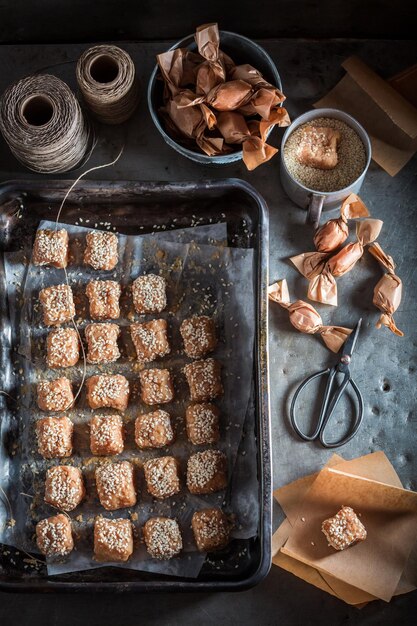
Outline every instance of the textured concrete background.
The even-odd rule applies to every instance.
[[[351,326],[362,316],[364,323],[352,367],[354,377],[365,398],[364,422],[360,435],[338,452],[349,458],[380,449],[386,452],[407,488],[417,489],[416,410],[415,374],[417,338],[415,319],[417,198],[416,162],[415,158],[393,179],[372,163],[361,193],[373,216],[385,220],[379,242],[394,258],[405,288],[402,304],[394,319],[407,336],[401,340],[384,329],[377,331],[374,326],[379,315],[372,305],[372,290],[381,273],[371,255],[365,255],[352,272],[338,280],[340,306],[336,309],[318,306],[325,322]],[[376,601],[361,611],[351,608],[274,567],[266,580],[255,589],[239,594],[137,596],[34,596],[0,595],[0,622],[5,624],[48,623],[131,623],[138,618],[143,623],[188,624],[234,623],[238,620],[244,624],[384,624],[413,624],[417,605],[417,592],[395,599],[390,605]],[[306,282],[286,260],[289,255],[313,249],[311,229],[304,224],[304,213],[292,205],[281,189],[279,181],[279,157],[249,174],[240,163],[215,169],[205,168],[176,155],[163,141],[152,124],[146,105],[145,89],[156,53],[166,48],[168,43],[123,43],[133,57],[142,82],[143,96],[137,113],[124,129],[104,129],[89,166],[111,160],[125,141],[124,154],[115,167],[93,174],[102,179],[183,180],[207,178],[239,177],[248,180],[264,195],[270,210],[270,280],[287,277],[292,298],[305,298]],[[298,441],[288,427],[287,409],[289,395],[303,376],[334,363],[334,356],[325,349],[318,338],[299,334],[290,326],[286,311],[272,304],[270,314],[271,410],[275,487],[321,467],[331,454],[316,445]],[[386,77],[416,62],[416,42],[334,40],[330,41],[282,40],[265,40],[261,42],[276,62],[288,100],[287,107],[292,117],[306,110],[343,76],[340,64],[350,54],[355,53]],[[0,51],[0,93],[13,80],[44,67],[65,63],[48,69],[75,87],[73,63],[87,45],[1,46]],[[11,156],[4,143],[0,141],[0,180],[32,177]],[[272,143],[278,146],[282,131],[274,131]],[[283,517],[277,506],[274,525]]]

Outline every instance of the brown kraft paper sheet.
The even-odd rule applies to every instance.
[[[364,478],[354,476],[332,468],[326,468],[321,471],[300,507],[300,515],[286,544],[282,549],[283,553],[295,558],[368,593],[384,600],[389,601],[395,592],[408,558],[417,538],[417,493]],[[325,537],[321,531],[321,524],[323,520],[334,515],[344,505],[350,506],[360,515],[368,533],[367,539],[342,552],[338,552],[328,546]]]
[[[390,85],[357,57],[351,56],[342,65],[347,73],[335,87],[326,95],[313,105],[317,108],[329,107],[339,109],[350,114],[362,124],[369,135],[372,146],[372,157],[386,172],[392,176],[396,175],[413,156],[417,149],[417,109]]]
[[[274,491],[274,495],[288,517],[277,530],[273,537],[273,563],[308,582],[348,603],[361,608],[368,602],[375,599],[375,597],[332,576],[319,572],[313,567],[280,552],[280,548],[284,545],[290,534],[292,526],[300,515],[298,513],[302,500],[318,475],[318,472],[304,477]],[[379,451],[350,461],[345,461],[336,454],[332,455],[325,467],[334,467],[359,476],[376,479],[387,484],[403,487],[393,467],[383,452]],[[417,586],[417,542],[411,553],[394,595],[399,595],[414,590]]]

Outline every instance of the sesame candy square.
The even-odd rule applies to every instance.
[[[134,477],[134,467],[130,462],[124,461],[115,463],[109,462],[96,468],[95,473],[97,492],[101,505],[107,510],[115,510],[136,505],[136,493]]]
[[[66,416],[58,417],[44,417],[39,419],[36,423],[36,430],[39,454],[46,459],[69,457],[72,453],[73,425],[72,421]]]
[[[149,274],[140,276],[134,280],[132,287],[133,304],[136,312],[140,314],[151,313],[159,313],[165,309],[167,304],[166,291],[166,282],[163,277],[153,274]]]
[[[36,528],[36,540],[38,548],[43,555],[50,557],[64,556],[68,554],[72,551],[74,546],[71,523],[70,519],[65,514],[59,514],[54,516],[44,519],[37,523]]]
[[[85,329],[85,335],[87,343],[87,360],[89,363],[100,364],[114,362],[120,358],[120,353],[117,341],[120,334],[120,327],[116,324],[108,323],[88,324]]]
[[[72,291],[71,287],[65,284],[61,284],[48,287],[41,290],[39,294],[39,298],[43,308],[43,314],[44,324],[48,326],[58,326],[63,323],[71,321],[75,314],[75,310]]]
[[[46,472],[45,493],[45,502],[57,508],[67,512],[76,508],[81,502],[85,495],[85,487],[81,469],[67,465],[50,467]]]
[[[297,158],[300,163],[309,167],[325,170],[334,169],[338,162],[337,148],[341,137],[340,132],[329,127],[323,127],[311,125],[304,127],[296,155]]]
[[[77,331],[72,328],[58,328],[49,332],[47,339],[47,353],[46,358],[48,367],[53,368],[61,368],[70,367],[76,365],[79,359],[79,340]]]
[[[129,519],[108,519],[101,517],[95,519],[94,530],[94,556],[97,562],[125,562],[129,559],[133,552],[133,538],[132,525]]]
[[[170,445],[174,440],[174,434],[169,413],[162,410],[158,410],[150,413],[139,415],[135,421],[135,442],[139,449],[160,448]]]
[[[188,438],[192,444],[197,445],[210,444],[215,443],[220,439],[219,426],[219,410],[215,405],[208,403],[196,403],[188,406],[186,410],[186,428]]]
[[[219,362],[209,357],[208,359],[197,361],[187,364],[184,368],[185,375],[189,386],[191,400],[198,402],[205,402],[215,398],[223,394],[223,388],[221,380],[221,366]]]
[[[87,391],[87,400],[91,409],[104,408],[113,408],[117,410],[123,411],[127,408],[129,397],[129,384],[126,378],[121,375],[96,375],[87,379],[86,383]]]
[[[146,522],[143,528],[143,535],[147,551],[152,558],[161,559],[170,559],[177,555],[181,552],[183,545],[181,533],[176,519],[161,517],[153,517]]]
[[[170,372],[166,369],[148,369],[140,372],[139,375],[141,387],[141,398],[144,403],[150,405],[170,403],[174,397],[174,390]]]
[[[207,494],[222,490],[227,487],[227,460],[225,455],[221,452],[217,450],[205,450],[192,455],[189,459],[187,465],[187,486],[190,492],[194,494]]]
[[[191,523],[196,544],[199,551],[206,552],[210,552],[222,549],[227,546],[229,542],[232,525],[231,521],[225,513],[219,508],[207,508],[194,512]]]
[[[90,317],[95,320],[116,319],[120,318],[120,306],[119,304],[121,292],[121,288],[119,283],[115,281],[95,280],[88,283],[86,290],[86,294],[89,300],[89,305]]]
[[[352,508],[347,506],[343,506],[334,517],[327,519],[323,521],[321,529],[325,536],[330,546],[337,550],[341,551],[360,541],[366,540],[367,534],[366,529]]]
[[[96,415],[91,419],[90,426],[90,447],[93,455],[115,455],[123,453],[124,445],[123,421],[121,416],[117,414],[115,415]]]
[[[138,360],[144,363],[150,362],[154,360],[158,357],[166,356],[170,351],[170,347],[167,334],[167,323],[164,319],[159,319],[144,323],[135,323],[130,325],[130,333],[136,352]]]
[[[174,495],[180,491],[180,483],[178,471],[178,462],[173,456],[165,456],[149,460],[144,463],[144,473],[148,492],[157,499],[163,499]]]
[[[184,350],[187,356],[191,358],[200,358],[213,351],[217,344],[217,340],[215,327],[213,319],[207,316],[197,316],[184,320],[180,326],[180,330],[184,345]]]
[[[107,232],[95,231],[86,235],[86,248],[84,254],[84,263],[91,266],[94,270],[103,270],[110,271],[118,264],[118,239],[116,234]]]
[[[74,402],[74,397],[72,389],[72,385],[69,379],[65,377],[63,377],[53,380],[42,380],[37,385],[37,402],[40,409],[44,411],[63,411],[71,408]]]
[[[39,229],[36,234],[32,259],[33,263],[38,266],[50,265],[57,268],[65,268],[68,264],[68,232],[64,229],[57,230],[47,229]]]

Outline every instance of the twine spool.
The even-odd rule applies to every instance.
[[[60,173],[68,171],[77,166],[85,155],[89,147],[91,135],[90,126],[84,117],[80,106],[72,91],[63,81],[51,74],[29,76],[20,80],[7,88],[0,101],[0,129],[6,142],[14,155],[23,165],[36,172],[45,173]]]
[[[78,60],[76,72],[79,88],[87,105],[99,121],[106,124],[119,124],[127,120],[133,113],[138,103],[139,95],[139,89],[138,82],[135,76],[135,67],[131,57],[123,50],[113,45],[99,45],[86,50]]]

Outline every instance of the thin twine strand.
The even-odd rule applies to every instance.
[[[61,214],[66,201],[71,192],[82,178],[88,174],[94,171],[113,166],[119,160],[123,153],[124,149],[124,144],[115,159],[108,163],[92,167],[81,174],[71,185],[67,191],[62,201],[58,211],[55,223],[55,232],[58,228]],[[81,346],[83,362],[83,373],[81,381],[74,399],[64,410],[69,409],[76,401],[81,393],[86,377],[87,362],[86,357],[85,350],[81,335],[77,326],[74,316],[72,316],[71,321],[76,332]],[[68,276],[66,268],[63,268],[65,276],[66,285],[70,288]]]

